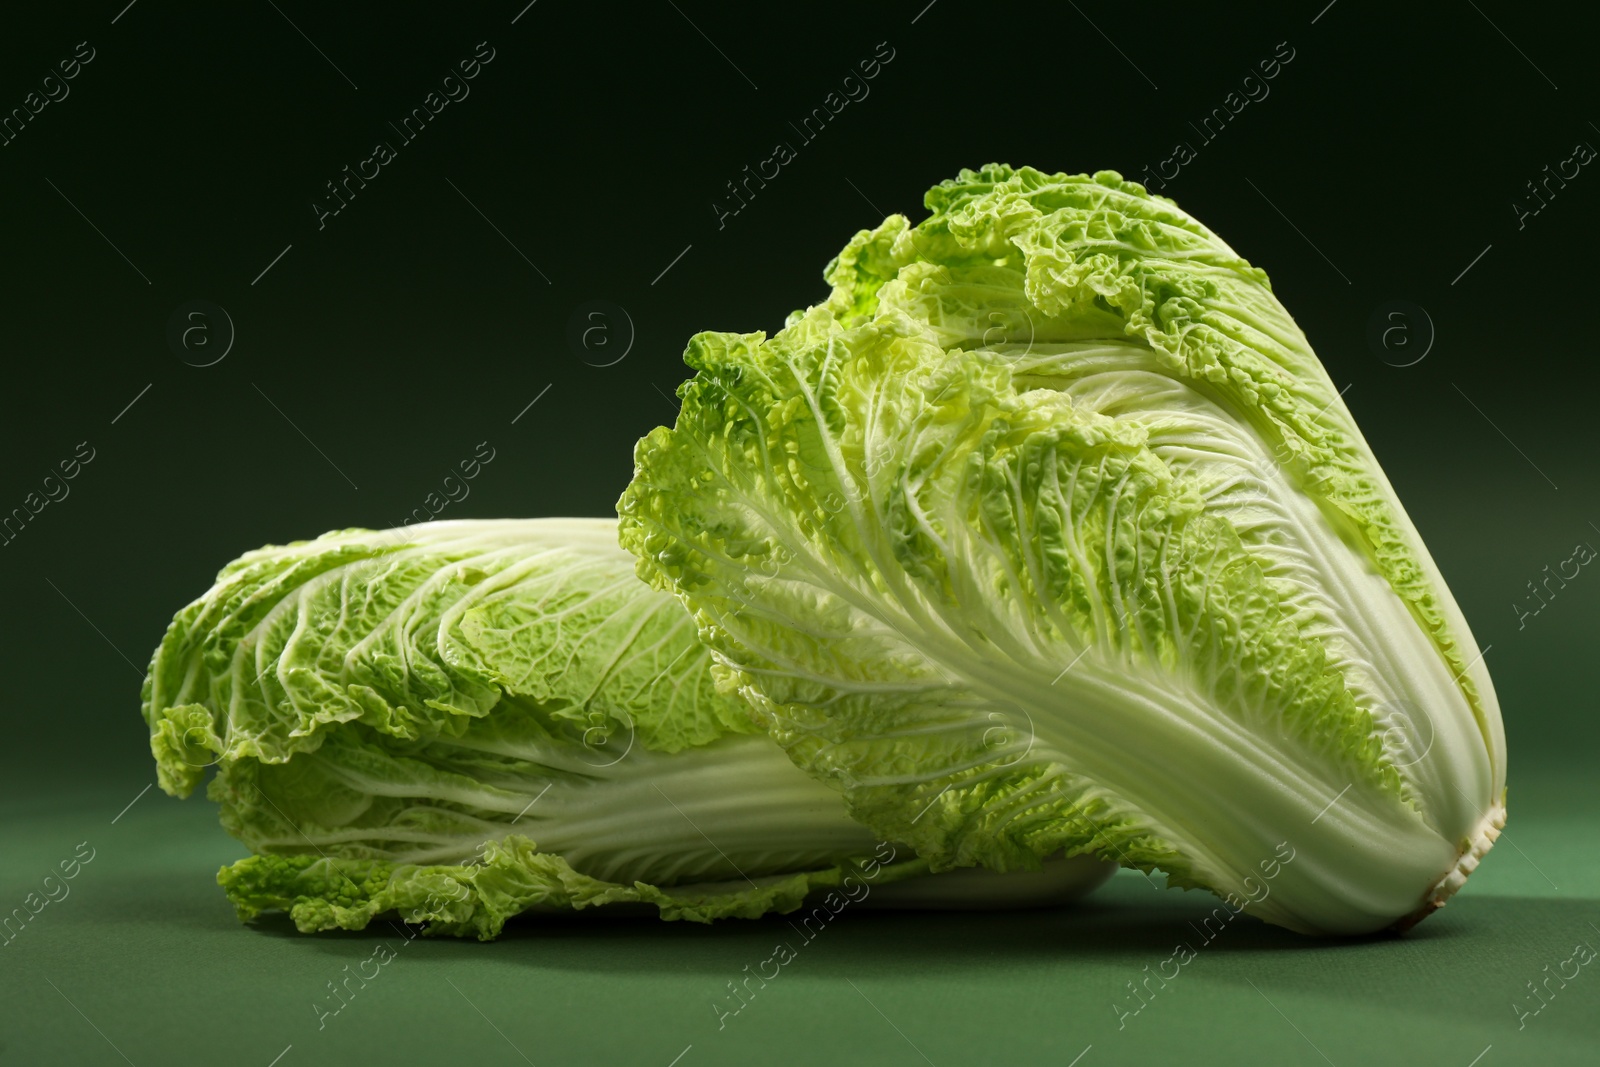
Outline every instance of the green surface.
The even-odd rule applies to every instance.
[[[1515,779],[1509,833],[1450,906],[1405,937],[1346,942],[1312,941],[1241,916],[1204,945],[1194,929],[1213,902],[1199,894],[1156,889],[1139,874],[1123,871],[1087,905],[1072,910],[940,915],[846,910],[807,943],[784,918],[705,925],[599,918],[519,921],[496,943],[404,939],[403,928],[377,926],[362,934],[299,936],[282,917],[241,926],[212,880],[217,866],[241,855],[203,800],[175,801],[152,789],[112,823],[140,787],[62,782],[0,807],[0,899],[13,908],[85,840],[95,851],[62,900],[47,905],[0,953],[4,987],[0,1064],[272,1064],[396,1063],[557,1064],[727,1064],[778,1062],[891,1064],[1034,1063],[1102,1063],[1468,1064],[1491,1045],[1479,1065],[1594,1063],[1600,1026],[1600,966],[1587,966],[1519,1031],[1511,1003],[1568,957],[1579,940],[1600,947],[1600,795],[1586,766],[1550,757]],[[1197,956],[1120,1031],[1112,1003],[1131,999],[1125,984],[1157,969],[1179,940],[1196,946]],[[720,1029],[714,1003],[728,1004],[728,984],[759,968],[780,941],[795,948],[794,959]],[[314,1006],[351,966],[395,953],[337,1015],[320,1018]]]

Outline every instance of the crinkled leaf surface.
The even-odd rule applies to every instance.
[[[944,866],[1026,867],[1056,850],[1093,853],[1241,900],[1265,919],[1308,932],[1365,932],[1427,912],[1457,887],[1503,823],[1505,740],[1491,683],[1464,619],[1336,388],[1262,273],[1175,205],[1110,172],[1074,177],[992,165],[934,188],[922,224],[897,216],[855,238],[827,270],[833,293],[774,335],[704,333],[690,342],[680,418],[639,442],[635,478],[618,506],[641,576],[689,606],[724,672],[799,766],[843,790],[857,818]]]
[[[250,553],[223,570],[212,590],[179,613],[155,655],[145,685],[145,711],[163,789],[184,796],[216,766],[209,790],[229,831],[260,854],[224,870],[221,882],[245,917],[271,906],[291,910],[303,930],[360,926],[376,915],[396,911],[439,932],[491,936],[516,912],[615,903],[655,904],[664,918],[747,916],[793,907],[880,847],[874,833],[850,819],[837,794],[804,774],[760,731],[740,697],[718,694],[692,620],[675,600],[640,583],[609,519],[437,522],[391,531],[352,530]],[[1104,870],[1077,862],[1059,884],[1035,883],[1040,897],[1058,901],[1098,885]],[[951,885],[952,900],[1003,896],[994,889]],[[902,858],[889,881],[927,871],[924,861]]]

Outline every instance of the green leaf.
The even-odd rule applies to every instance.
[[[717,693],[711,657],[680,604],[638,581],[611,519],[442,522],[393,531],[352,530],[248,554],[223,570],[212,590],[179,613],[155,655],[145,687],[145,713],[163,788],[186,795],[216,766],[209,790],[226,829],[260,855],[235,866],[223,880],[244,914],[267,907],[292,908],[303,928],[347,925],[396,908],[411,914],[438,885],[460,885],[472,898],[424,916],[440,931],[492,936],[506,917],[525,907],[575,908],[608,901],[655,902],[665,917],[709,918],[790,906],[880,844],[874,833],[851,819],[837,794],[800,771],[763,733],[738,695]],[[1093,889],[1107,869],[1085,861],[1066,866],[1056,881],[965,886],[941,881],[932,900],[1057,902]],[[896,869],[920,874],[927,865],[909,861]]]
[[[856,237],[827,271],[833,294],[775,334],[698,334],[689,345],[679,421],[639,442],[634,480],[619,504],[622,538],[647,582],[675,593],[694,614],[717,664],[799,766],[843,791],[853,813],[885,838],[910,842],[938,868],[977,863],[1009,871],[1059,851],[1093,853],[1246,901],[1264,919],[1310,932],[1367,932],[1438,906],[1491,843],[1503,820],[1504,738],[1492,688],[1465,621],[1329,377],[1260,272],[1175,205],[1110,172],[1076,177],[992,165],[930,191],[930,218],[914,227],[898,216]],[[1259,900],[1261,873],[1285,842],[1295,856]]]
[[[488,844],[480,862],[468,865],[423,866],[309,856],[254,856],[221,869],[217,878],[243,921],[272,910],[286,911],[301,932],[365,929],[374,919],[387,914],[411,924],[426,924],[426,933],[494,939],[511,917],[526,912],[576,911],[611,905],[649,905],[664,919],[706,923],[722,918],[756,918],[769,913],[788,913],[824,897],[831,913],[864,899],[876,889],[926,872],[927,862],[914,858],[884,864],[869,854],[817,870],[751,879],[661,887],[638,881],[626,885],[581,874],[558,855],[540,851],[530,839],[515,834]]]

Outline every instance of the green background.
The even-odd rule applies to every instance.
[[[0,954],[0,1064],[452,1062],[706,1064],[758,1062],[1105,1063],[1595,1063],[1600,976],[1589,966],[1520,1030],[1512,1005],[1583,941],[1600,947],[1600,715],[1600,579],[1585,570],[1534,616],[1527,588],[1584,542],[1597,545],[1594,303],[1597,177],[1585,169],[1518,224],[1527,182],[1599,137],[1591,27],[1489,1],[1421,13],[1342,2],[1238,7],[1227,17],[1159,3],[1118,10],[911,3],[771,12],[699,2],[351,7],[334,14],[288,2],[230,9],[116,0],[9,18],[0,46],[0,110],[14,107],[84,39],[96,56],[0,155],[4,369],[0,513],[17,506],[84,440],[96,458],[0,551],[5,691],[0,768],[0,908],[15,908],[85,840],[96,857]],[[919,218],[921,191],[961,167],[997,160],[1068,171],[1155,166],[1182,139],[1199,149],[1165,191],[1269,272],[1345,395],[1487,651],[1510,737],[1509,832],[1451,906],[1403,938],[1317,943],[1240,918],[1120,1031],[1113,1007],[1212,903],[1124,872],[1082,908],[942,916],[848,910],[720,1031],[712,1003],[791,931],[782,919],[700,926],[585,918],[521,923],[496,944],[406,942],[395,931],[302,938],[280,919],[240,926],[212,878],[240,854],[203,799],[180,804],[155,790],[137,699],[144,661],[172,614],[241,550],[346,526],[397,523],[485,440],[496,457],[440,518],[607,513],[629,476],[632,441],[673,414],[683,343],[697,329],[776,330],[786,312],[823,295],[819,269],[853,232],[896,210]],[[348,207],[319,230],[311,202],[483,40],[496,58]],[[885,40],[895,53],[869,86],[721,229],[712,203]],[[226,308],[237,339],[214,366],[167,345],[168,317],[195,298]],[[1285,40],[1295,58],[1208,144],[1191,129]],[[312,1002],[382,941],[399,957],[320,1031]],[[1397,299],[1426,310],[1405,320],[1408,350],[1369,344],[1373,314]],[[573,340],[602,300],[607,347]]]

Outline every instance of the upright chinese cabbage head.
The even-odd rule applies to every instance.
[[[616,904],[654,905],[663,917],[698,920],[790,910],[831,891],[841,900],[965,907],[1068,900],[1104,880],[1103,865],[1063,859],[1034,879],[924,877],[928,864],[850,820],[838,796],[799,771],[754,725],[741,699],[716,693],[690,617],[673,599],[640,583],[609,519],[431,522],[393,531],[350,530],[248,553],[224,569],[210,591],[178,613],[153,659],[143,693],[162,788],[186,796],[215,764],[211,789],[227,829],[257,853],[218,875],[243,918],[268,909],[288,910],[301,929],[358,928],[389,911],[438,933],[495,935],[514,913]]]
[[[827,270],[831,298],[792,317],[776,336],[702,333],[690,342],[680,418],[638,443],[635,478],[621,500],[622,537],[647,581],[676,593],[695,615],[719,665],[798,765],[843,792],[854,815],[887,839],[907,841],[935,865],[1021,869],[1058,850],[1089,852],[1222,895],[1265,920],[1304,932],[1354,934],[1413,923],[1455,892],[1504,825],[1505,744],[1497,702],[1467,624],[1334,385],[1262,273],[1175,205],[1110,172],[1074,177],[993,165],[933,188],[919,226],[898,215],[855,237]]]

